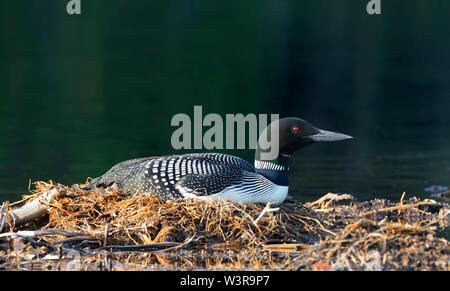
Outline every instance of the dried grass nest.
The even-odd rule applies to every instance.
[[[320,243],[308,248],[285,267],[291,270],[369,270],[373,271],[392,270],[431,270],[450,271],[450,253],[449,242],[444,238],[435,237],[435,232],[426,224],[422,226],[418,224],[413,225],[397,222],[389,222],[385,220],[378,222],[367,220],[361,220],[348,225],[334,237],[329,237]]]
[[[47,223],[40,230],[61,229],[84,233],[103,239],[106,230],[108,232],[107,245],[137,245],[145,243],[168,242],[176,242],[181,243],[193,238],[209,244],[218,243],[225,243],[238,247],[251,247],[271,240],[292,241],[311,244],[330,234],[330,225],[321,222],[316,216],[315,212],[296,201],[289,201],[283,204],[278,210],[264,205],[235,203],[227,201],[213,201],[193,199],[182,199],[167,201],[156,195],[148,194],[131,196],[119,189],[112,187],[104,189],[86,190],[81,190],[50,182],[36,182],[33,195],[25,197],[25,203],[54,188],[63,194],[49,204],[49,213]]]
[[[24,196],[23,203],[29,203],[44,193],[55,189],[61,194],[48,205],[48,215],[19,227],[10,224],[10,233],[0,234],[4,238],[21,238],[31,245],[31,250],[21,253],[9,251],[18,243],[12,239],[1,253],[8,257],[30,258],[30,251],[42,254],[35,257],[44,258],[50,254],[59,253],[58,258],[63,259],[71,249],[85,250],[83,260],[87,267],[96,263],[104,267],[103,260],[98,251],[108,252],[108,259],[116,269],[235,269],[340,270],[398,270],[403,269],[426,270],[449,270],[450,252],[448,241],[435,236],[436,226],[447,227],[450,215],[449,205],[432,200],[412,198],[405,200],[403,195],[398,203],[382,199],[360,202],[356,202],[351,195],[328,194],[316,201],[309,203],[287,200],[275,209],[271,205],[244,204],[225,201],[207,201],[192,199],[165,201],[156,195],[136,195],[132,196],[114,187],[104,189],[84,190],[51,182],[34,182],[33,195]],[[5,259],[0,268],[17,267],[14,260]]]

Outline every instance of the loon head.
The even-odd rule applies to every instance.
[[[303,119],[292,117],[288,117],[279,119],[271,123],[261,134],[258,143],[258,153],[263,152],[261,148],[273,147],[273,142],[271,137],[278,135],[278,153],[286,155],[290,155],[296,151],[304,147],[317,142],[330,142],[354,138],[348,135],[330,131],[319,129]],[[262,147],[262,146],[265,142],[266,146]]]

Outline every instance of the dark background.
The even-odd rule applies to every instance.
[[[352,141],[314,145],[297,153],[292,162],[291,195],[300,200],[313,200],[328,192],[348,192],[360,199],[383,197],[399,200],[401,193],[425,197],[424,188],[434,184],[450,185],[450,20],[450,0],[382,0],[382,16],[371,16],[366,13],[367,0],[217,1],[112,1],[82,1],[82,15],[67,15],[65,0],[30,0],[26,1],[0,1],[0,199],[15,200],[27,192],[29,180],[53,180],[66,184],[79,183],[103,173],[116,163],[130,158],[177,153],[170,145],[172,115],[179,113],[193,114],[193,105],[202,105],[204,113],[276,113],[304,118],[320,128],[342,132],[356,137]],[[252,150],[224,151],[252,160]]]

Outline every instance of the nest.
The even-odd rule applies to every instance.
[[[404,192],[398,204],[385,199],[376,199],[369,201],[330,206],[331,202],[349,198],[342,195],[329,194],[314,202],[306,205],[312,207],[325,221],[331,220],[342,225],[343,229],[338,232],[336,236],[328,237],[315,246],[308,248],[285,268],[293,270],[433,270],[450,270],[450,253],[449,242],[444,238],[436,238],[436,229],[448,227],[450,215],[448,204],[438,202],[428,199],[422,201],[414,197],[404,201],[405,194]]]
[[[193,238],[203,241],[208,244],[225,243],[238,247],[251,247],[265,242],[270,239],[292,239],[306,243],[312,243],[325,236],[326,230],[312,211],[297,202],[286,203],[278,212],[263,205],[234,203],[227,201],[206,201],[195,199],[182,199],[166,201],[156,195],[135,195],[131,197],[119,189],[113,188],[90,190],[78,190],[57,184],[38,182],[36,186],[36,196],[56,186],[60,192],[65,193],[49,205],[50,208],[47,225],[41,229],[61,229],[77,231],[104,238],[104,233],[108,233],[106,240],[101,241],[107,245],[136,245],[160,242],[177,242],[182,243]]]
[[[287,200],[277,208],[270,205],[244,204],[225,201],[213,201],[190,199],[166,201],[152,194],[130,196],[126,193],[114,187],[104,189],[84,190],[51,182],[36,182],[32,195],[24,196],[23,204],[31,203],[44,193],[55,191],[61,194],[47,204],[48,214],[19,227],[10,222],[10,232],[0,235],[6,241],[2,244],[0,268],[7,269],[23,268],[28,269],[86,269],[92,270],[115,269],[151,270],[155,269],[196,270],[212,269],[221,270],[265,270],[269,269],[310,270],[328,269],[332,270],[413,269],[448,270],[449,252],[448,240],[434,236],[434,228],[447,226],[450,211],[447,204],[413,198],[404,201],[404,194],[399,203],[378,199],[357,203],[351,195],[328,194],[314,202],[305,204],[292,200]],[[73,265],[74,255],[78,261]]]
[[[437,270],[446,271],[450,270],[450,250],[448,240],[434,236],[434,232],[427,227],[402,223],[389,222],[385,220],[378,222],[363,220],[349,225],[336,236],[328,238],[319,244],[307,249],[297,258],[287,266],[288,269],[303,270],[368,270],[372,271],[391,270]]]

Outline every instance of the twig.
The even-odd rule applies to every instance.
[[[145,244],[137,245],[128,245],[124,246],[116,245],[111,245],[98,248],[95,250],[104,250],[112,252],[119,251],[127,251],[131,252],[136,251],[154,251],[158,250],[165,249],[181,245],[180,243],[174,242],[162,242],[160,243]]]
[[[403,193],[400,200],[400,205],[403,205],[403,200],[406,193],[407,192],[403,192]]]
[[[49,209],[48,205],[52,200],[61,195],[63,191],[58,190],[57,188],[54,188],[49,191],[45,192],[38,197],[33,200],[29,203],[17,209],[11,210],[4,214],[5,218],[10,225],[15,226],[21,225],[31,221],[45,214]],[[0,233],[4,231],[3,226],[0,230]]]
[[[254,226],[257,226],[258,221],[262,218],[265,213],[270,212],[277,211],[281,208],[270,208],[271,204],[271,202],[268,202],[265,207],[261,212],[257,218],[252,222],[256,225]]]
[[[403,206],[403,200],[406,193],[407,192],[403,192],[403,193],[400,200],[400,206]],[[402,211],[402,208],[399,208],[397,214],[398,215],[400,215]]]
[[[104,237],[103,246],[106,246],[107,244],[108,236],[109,228],[109,224],[107,223],[105,227]]]
[[[334,201],[349,200],[354,199],[352,195],[348,194],[339,194],[329,193],[314,202],[310,202],[305,204],[306,207],[311,208],[315,206],[317,206],[321,209],[327,209],[330,204]]]
[[[187,239],[182,243],[177,245],[172,246],[174,247],[169,247],[167,248],[162,250],[163,252],[171,250],[170,251],[177,249],[183,248],[188,245],[190,245],[194,238],[195,238],[196,234],[194,234],[194,235]]]
[[[22,237],[26,236],[27,237],[32,238],[50,235],[59,235],[68,237],[81,236],[90,238],[94,238],[91,234],[80,232],[71,231],[58,229],[47,229],[49,230],[41,231],[23,231],[11,232],[0,234],[0,238],[7,237],[12,237],[17,236]]]
[[[264,249],[273,251],[284,252],[290,252],[288,253],[295,252],[300,252],[304,250],[306,248],[311,246],[312,245],[297,243],[283,243],[281,244],[271,244],[267,245],[265,244],[263,245]]]
[[[378,213],[379,212],[386,212],[398,210],[403,210],[411,208],[413,208],[424,205],[433,205],[437,203],[434,201],[422,201],[424,202],[420,202],[411,204],[403,205],[399,205],[383,208],[370,211],[363,213],[362,216],[366,216]]]
[[[4,227],[6,219],[5,217],[6,211],[5,212],[6,208],[6,202],[3,202],[2,205],[0,212],[0,233],[1,233]]]
[[[32,238],[49,235],[55,235],[51,232],[47,231],[19,231],[17,232],[9,232],[0,234],[0,238],[11,237],[23,237]]]

